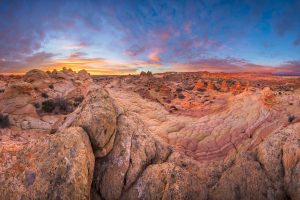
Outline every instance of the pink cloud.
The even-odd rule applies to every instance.
[[[174,68],[178,71],[200,71],[223,72],[250,72],[279,74],[294,75],[300,75],[300,61],[289,61],[285,63],[275,66],[269,66],[254,64],[247,61],[247,60],[229,57],[225,58],[205,58],[199,59],[188,63],[176,64],[178,63],[173,64]]]
[[[152,62],[156,63],[161,62],[160,54],[164,51],[163,50],[158,48],[156,49],[155,49],[148,54],[148,58],[150,62]]]
[[[135,45],[130,48],[125,50],[125,54],[129,56],[136,56],[141,54],[147,49],[144,47],[142,47]]]

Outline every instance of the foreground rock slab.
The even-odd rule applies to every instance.
[[[20,140],[17,138],[7,138],[0,143],[0,189],[1,199],[90,199],[90,189],[94,166],[94,158],[90,142],[87,135],[82,128],[69,128],[63,132],[52,135],[30,136],[25,139]],[[0,137],[4,137],[5,133],[3,129]]]

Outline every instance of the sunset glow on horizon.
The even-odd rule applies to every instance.
[[[296,75],[300,75],[300,1],[220,1],[216,0],[210,1],[81,1],[11,1],[5,0],[0,2],[0,73],[7,74],[21,74],[31,69],[40,69],[45,71],[55,69],[70,68],[76,71],[83,69],[94,75],[112,75],[135,74],[149,70],[156,73],[171,71],[254,72]]]

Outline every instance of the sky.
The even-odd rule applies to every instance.
[[[31,69],[50,70],[65,67],[75,70],[85,69],[92,74],[108,75],[113,74],[134,74],[149,70],[155,72],[179,71],[246,72],[256,72],[280,74],[300,74],[300,0],[293,1],[285,0],[270,1],[260,0],[247,0],[225,1],[219,0],[173,1],[169,0],[149,1],[140,0],[134,1],[104,1],[83,0],[79,1],[47,0],[0,0],[0,73],[23,73]]]

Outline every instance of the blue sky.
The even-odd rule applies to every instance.
[[[246,71],[299,74],[300,72],[300,1],[263,1],[250,0],[246,1],[221,1],[217,0],[201,1],[95,1],[88,0],[82,1],[6,0],[0,0],[0,72],[4,73],[23,72],[33,68],[39,68],[45,70],[64,67],[68,67],[78,70],[83,68],[94,74],[119,74],[138,73],[142,70],[150,70],[155,72],[172,71],[203,71],[201,70],[232,72]]]

